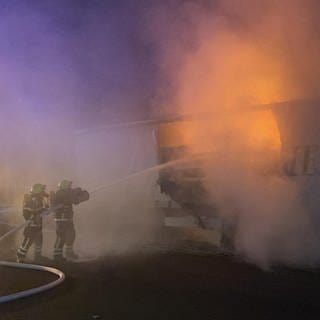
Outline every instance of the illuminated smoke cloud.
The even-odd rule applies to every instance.
[[[166,101],[162,104],[164,109],[175,110],[181,114],[200,113],[206,114],[198,132],[198,141],[193,148],[195,152],[204,145],[204,141],[211,141],[212,158],[203,165],[207,178],[207,187],[212,203],[218,206],[223,217],[236,223],[236,250],[251,260],[265,267],[273,263],[315,263],[319,257],[318,242],[311,224],[309,215],[300,201],[298,188],[293,181],[281,175],[280,160],[281,143],[276,121],[271,111],[248,112],[248,107],[294,99],[316,97],[319,90],[318,74],[320,65],[317,58],[319,50],[319,23],[315,13],[319,11],[319,3],[315,1],[260,1],[242,0],[238,1],[222,0],[218,1],[199,1],[177,2],[170,6],[164,4],[155,7],[150,19],[150,31],[159,47],[158,60],[168,84]],[[167,86],[162,86],[159,91],[161,95]]]

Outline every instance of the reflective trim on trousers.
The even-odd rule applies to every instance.
[[[54,259],[56,257],[63,257],[63,253],[62,252],[60,253],[54,253],[53,255]]]
[[[24,250],[23,251],[20,247],[17,252],[17,255],[21,257],[26,257],[27,253],[28,252]]]
[[[22,250],[27,252],[32,243],[32,239],[28,238],[26,240],[25,238],[25,242],[24,240],[20,248],[21,250],[22,248]]]
[[[17,250],[25,253],[27,252],[27,249],[25,249],[21,247]]]
[[[57,251],[60,247],[62,251],[62,246],[63,242],[61,238],[60,237],[56,240],[55,248],[57,248]]]

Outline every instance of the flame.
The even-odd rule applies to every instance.
[[[234,116],[221,119],[222,126],[214,126],[211,120],[212,115],[208,115],[207,120],[189,120],[164,123],[159,126],[158,137],[159,147],[172,148],[184,146],[189,148],[192,153],[212,152],[215,148],[215,144],[222,144],[216,139],[224,140],[228,134],[225,134],[226,127],[225,123],[229,123],[233,135],[239,138],[236,142],[246,147],[259,152],[269,152],[279,151],[281,147],[281,139],[279,130],[274,116],[271,110],[265,110],[256,112],[245,112]]]
[[[249,144],[256,148],[265,149],[280,150],[281,146],[281,139],[279,129],[277,123],[273,114],[271,110],[266,110],[268,111],[263,111],[256,114],[250,122],[249,129],[250,136],[249,134],[248,140]]]
[[[208,113],[208,119],[205,119],[202,130],[192,131],[198,136],[197,141],[198,149],[204,150],[209,148],[207,140],[211,141],[211,146],[219,144],[221,150],[225,145],[224,140],[228,140],[226,136],[232,136],[234,147],[238,144],[246,148],[250,148],[254,151],[278,152],[281,147],[280,133],[275,119],[271,111],[249,112],[245,110],[252,105],[265,104],[298,98],[299,94],[290,83],[283,61],[279,60],[274,54],[258,45],[257,42],[242,38],[226,32],[213,35],[212,39],[203,41],[197,52],[186,57],[178,76],[178,92],[175,103],[183,113],[190,113],[203,112]]]
[[[159,146],[164,148],[168,148],[187,147],[188,152],[195,153],[207,152],[212,150],[213,144],[212,142],[206,134],[202,124],[200,121],[185,120],[181,121],[176,121],[160,124],[158,131],[158,140]],[[200,139],[203,143],[199,144]]]
[[[277,102],[301,97],[290,81],[286,68],[277,56],[258,46],[254,42],[234,36],[234,35],[223,33],[214,36],[210,41],[204,42],[197,52],[185,58],[183,66],[178,75],[178,94],[176,100],[176,104],[184,113],[188,113],[198,111],[204,111],[209,112],[218,109],[240,108],[244,106]]]
[[[270,152],[279,151],[281,147],[281,138],[278,126],[275,118],[271,110],[262,110],[264,111],[242,113],[241,115],[237,116],[234,126],[234,134],[239,138],[237,141],[241,140],[241,144],[254,151],[261,152]],[[233,116],[233,122],[235,119]]]

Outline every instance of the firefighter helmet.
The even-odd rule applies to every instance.
[[[62,180],[58,185],[58,189],[62,190],[66,189],[70,189],[72,185],[72,181],[66,180]]]
[[[37,183],[33,185],[31,189],[31,193],[34,194],[39,194],[45,191],[46,185],[38,183]]]

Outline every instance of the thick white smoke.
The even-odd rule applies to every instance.
[[[77,130],[111,122],[146,118],[148,111],[147,103],[153,89],[152,65],[143,63],[146,51],[137,31],[138,20],[134,12],[139,12],[139,6],[128,3],[126,7],[116,2],[96,2],[87,6],[86,3],[57,1],[31,1],[27,3],[12,1],[0,14],[0,29],[1,113],[0,126],[1,140],[0,171],[1,175],[0,204],[16,206],[16,213],[11,215],[10,222],[19,224],[23,221],[21,209],[23,196],[35,182],[47,184],[47,190],[55,190],[59,181],[69,179],[74,181],[74,185],[88,190],[111,181],[154,162],[154,156],[147,155],[148,163],[136,154],[150,148],[135,131],[130,142],[125,136],[119,137],[118,133],[107,132],[103,137],[95,136],[87,142],[77,136]],[[144,189],[129,185],[98,195],[87,203],[75,208],[78,231],[78,248],[83,243],[85,249],[99,247],[95,252],[105,252],[110,246],[108,240],[118,232],[116,221],[127,223],[133,214],[126,219],[119,212],[119,207],[128,207],[139,217],[132,204],[138,202]],[[46,254],[52,256],[54,235],[53,217],[47,217],[45,228],[50,230],[45,235]],[[137,230],[139,237],[144,236]],[[76,215],[81,210],[82,214]]]
[[[155,209],[155,200],[157,172],[143,174],[131,180],[122,182],[109,188],[107,186],[132,174],[157,165],[157,154],[152,133],[152,127],[112,127],[102,130],[93,130],[77,135],[77,141],[76,156],[78,160],[78,172],[79,182],[93,192],[90,201],[79,206],[76,217],[79,232],[78,245],[79,250],[85,255],[113,253],[121,253],[136,249],[140,246],[150,242],[154,239],[159,217]]]
[[[143,7],[139,15],[134,4],[124,10],[122,6],[82,8],[76,19],[71,8],[61,11],[53,5],[33,6],[14,4],[2,13],[0,30],[1,44],[1,101],[2,165],[0,169],[3,183],[0,188],[2,201],[16,202],[20,207],[23,193],[35,182],[44,182],[53,190],[60,179],[72,179],[79,186],[89,190],[137,170],[153,165],[157,161],[151,132],[106,131],[98,133],[92,130],[85,136],[77,136],[76,129],[93,126],[98,123],[132,118],[139,119],[146,118],[154,80],[149,73],[161,71],[157,77],[158,93],[153,101],[158,113],[211,113],[203,123],[196,150],[203,142],[203,132],[212,143],[214,155],[210,163],[204,164],[211,202],[218,205],[224,217],[236,217],[236,249],[250,259],[264,266],[274,262],[308,263],[318,260],[317,245],[309,220],[292,180],[279,176],[276,164],[279,159],[279,135],[271,115],[250,116],[241,107],[251,105],[314,95],[318,91],[319,51],[317,14],[319,7],[317,1],[288,0],[284,1],[222,0],[218,1],[169,1]],[[155,214],[148,209],[152,204],[156,176],[144,176],[137,180],[97,195],[90,201],[76,208],[76,222],[79,229],[78,246],[87,252],[104,253],[117,249],[126,250],[152,236]],[[131,20],[139,16],[139,37]],[[151,54],[156,56],[155,67],[145,67],[152,64]],[[21,212],[17,211],[16,220],[21,219]]]
[[[316,57],[319,47],[317,29],[318,23],[313,16],[319,5],[316,1],[257,1],[246,0],[236,1],[223,0],[208,2],[183,2],[171,7],[164,5],[156,7],[150,20],[151,32],[159,48],[159,59],[164,75],[173,88],[164,108],[170,108],[183,114],[194,113],[206,113],[196,147],[203,145],[205,140],[211,140],[214,157],[203,166],[207,176],[207,187],[212,203],[217,205],[223,216],[232,220],[236,227],[236,250],[251,260],[265,267],[273,263],[294,263],[305,264],[314,263],[319,259],[318,241],[309,216],[301,201],[298,186],[293,179],[286,178],[281,172],[279,134],[272,112],[248,112],[247,106],[264,103],[270,103],[299,98],[314,96],[318,89],[319,62]]]

